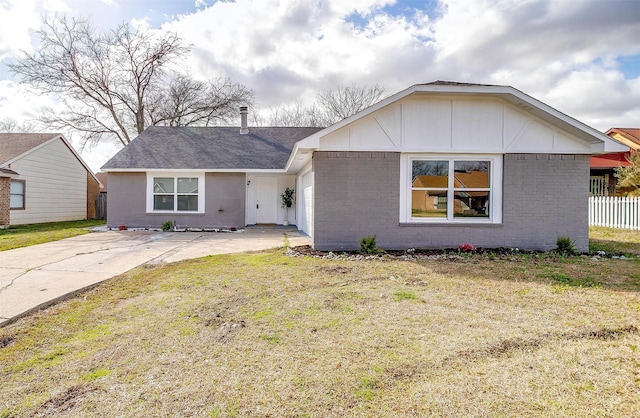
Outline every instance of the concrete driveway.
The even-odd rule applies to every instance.
[[[285,233],[290,246],[309,245],[309,239],[294,228],[257,228],[248,228],[241,232],[165,232],[143,231],[113,231],[97,232],[49,243],[0,252],[0,326],[37,309],[44,307],[58,300],[68,297],[81,290],[146,263],[167,263],[211,255],[268,249],[283,246],[285,241]]]

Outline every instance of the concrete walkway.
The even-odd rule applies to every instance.
[[[310,240],[293,228],[263,228],[255,227],[239,232],[165,232],[143,231],[117,231],[97,232],[49,243],[0,252],[0,326],[10,322],[32,311],[49,305],[105,280],[147,263],[168,263],[211,255],[268,249],[283,246],[286,238],[291,246],[308,245]]]

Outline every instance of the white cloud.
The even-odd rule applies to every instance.
[[[259,107],[264,109],[281,104],[313,101],[316,92],[330,87],[354,83],[383,84],[391,94],[414,84],[440,79],[511,85],[600,130],[615,126],[640,126],[640,77],[625,78],[618,57],[640,55],[640,8],[635,1],[473,0],[441,0],[436,10],[407,11],[426,2],[406,1],[394,10],[395,0],[320,0],[311,2],[302,0],[218,1],[193,0],[196,12],[181,14],[171,11],[160,29],[152,29],[156,21],[147,17],[157,2],[136,2],[137,8],[112,7],[122,18],[151,31],[176,31],[193,49],[183,68],[197,78],[229,77],[255,90]],[[38,24],[34,11],[43,9],[41,0],[0,0],[0,58],[15,51],[17,43],[29,48],[28,28]],[[8,5],[19,9],[31,20],[10,31],[12,38],[7,42],[3,22],[18,24],[15,18],[5,18]],[[6,109],[2,103],[3,87],[0,83],[0,113]],[[61,0],[49,0],[49,5],[65,6]],[[76,10],[80,0],[66,0]],[[94,16],[94,24],[106,24]]]
[[[45,12],[62,13],[68,13],[72,11],[71,7],[63,0],[43,0],[39,3],[41,3],[41,7]]]
[[[5,0],[0,2],[0,61],[7,57],[12,55],[21,50],[26,50],[28,51],[32,50],[29,30],[39,26],[39,17],[35,11],[35,5],[33,0]]]
[[[386,85],[400,85],[389,74],[395,65],[404,65],[403,88],[407,82],[406,71],[415,68],[416,73],[422,71],[424,60],[432,60],[433,48],[421,40],[431,35],[427,16],[419,15],[413,20],[381,14],[379,8],[392,2],[375,0],[352,2],[331,1],[319,2],[285,1],[277,2],[251,2],[247,0],[239,0],[234,3],[217,3],[206,9],[165,25],[163,29],[175,31],[193,46],[192,72],[203,78],[229,75],[235,80],[246,84],[256,90],[260,104],[265,107],[315,97],[315,91],[340,84],[381,82]],[[369,18],[368,24],[361,28],[346,19],[355,13]],[[411,81],[420,81],[418,74],[413,74]]]

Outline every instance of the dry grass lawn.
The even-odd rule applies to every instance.
[[[139,268],[79,296],[0,329],[0,417],[81,416],[315,417],[434,416],[530,416],[633,417],[640,411],[640,264],[639,259],[593,261],[587,256],[566,258],[549,255],[480,255],[418,260],[331,260],[289,256],[281,249],[261,253],[214,256],[157,268]],[[640,250],[640,236],[629,245]]]

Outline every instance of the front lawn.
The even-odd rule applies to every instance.
[[[88,233],[90,227],[106,224],[104,220],[87,220],[85,221],[75,221],[12,226],[6,229],[0,229],[0,251],[44,243],[58,240]]]
[[[608,252],[613,251],[626,252],[640,256],[640,231],[636,230],[630,230],[613,228],[597,227],[589,227],[590,247],[590,251],[595,251],[600,250]]]
[[[258,253],[214,256],[155,268],[138,268],[81,295],[0,329],[0,417],[47,416],[301,416],[315,417],[372,416],[635,416],[640,407],[640,262],[637,258],[621,260],[530,254],[447,256],[408,260],[392,259],[345,260],[287,256],[282,249]]]

